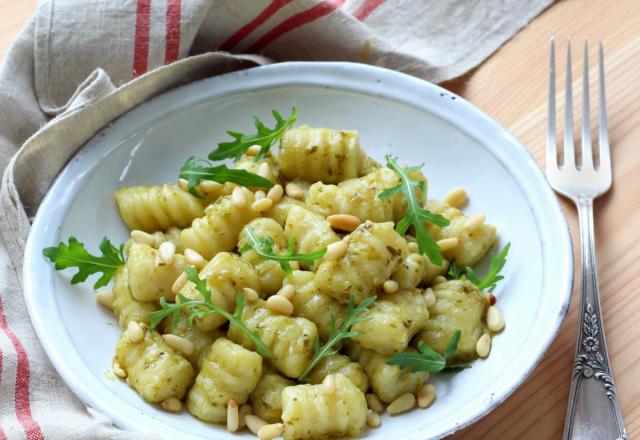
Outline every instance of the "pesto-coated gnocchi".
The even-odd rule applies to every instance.
[[[151,302],[142,302],[135,299],[132,295],[129,286],[129,277],[127,265],[125,265],[117,271],[114,280],[113,293],[114,299],[112,305],[112,309],[117,318],[121,328],[126,329],[130,321],[139,322],[145,324],[149,324],[149,314],[157,309],[155,303]]]
[[[368,378],[362,367],[357,363],[351,360],[348,356],[338,354],[324,357],[312,371],[309,376],[309,383],[316,384],[320,383],[329,375],[339,373],[347,378],[363,392],[366,392],[369,386]]]
[[[184,258],[180,255],[175,256],[172,264],[166,264],[161,261],[158,254],[158,250],[146,244],[141,244],[134,242],[129,246],[127,263],[129,282],[129,287],[132,297],[137,300],[144,302],[157,301],[162,297],[171,301],[175,296],[171,288],[176,279],[180,276],[183,271],[184,263]]]
[[[282,411],[282,392],[285,388],[297,384],[292,380],[284,377],[275,372],[266,369],[256,387],[251,394],[249,402],[252,407],[254,414],[269,423],[275,423],[281,421]]]
[[[284,230],[285,234],[288,239],[295,238],[299,252],[306,253],[325,247],[332,243],[338,242],[340,238],[332,228],[328,221],[322,216],[313,212],[306,208],[298,206],[291,206],[286,221]]]

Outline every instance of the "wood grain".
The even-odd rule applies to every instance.
[[[444,85],[484,110],[516,135],[542,166],[544,159],[544,142],[546,130],[546,98],[549,37],[555,36],[561,53],[569,37],[579,50],[585,37],[594,43],[601,39],[605,44],[610,138],[614,162],[614,188],[596,203],[597,254],[605,325],[610,354],[629,437],[640,438],[640,384],[636,370],[640,357],[637,342],[640,338],[640,279],[635,259],[640,257],[640,232],[637,216],[640,211],[640,144],[640,39],[640,2],[636,0],[598,1],[561,0],[548,9],[474,71]],[[562,432],[578,321],[577,296],[574,290],[571,308],[555,342],[533,374],[518,391],[487,417],[452,438],[458,439],[558,439]],[[36,0],[0,0],[0,56],[4,57],[8,45],[35,8]],[[574,242],[578,243],[576,215],[573,206],[561,201],[571,226]],[[564,72],[564,57],[558,56],[558,72]],[[574,92],[579,106],[580,83],[575,81]],[[591,66],[595,72],[596,50],[593,44]],[[578,77],[582,65],[578,61],[574,66],[574,76]],[[582,121],[576,111],[576,134]],[[558,95],[562,95],[565,86],[558,83]],[[592,115],[595,115],[595,103],[592,99]],[[580,257],[576,246],[575,257]]]

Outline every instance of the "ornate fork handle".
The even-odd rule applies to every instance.
[[[595,260],[593,206],[593,198],[583,198],[575,199],[578,210],[580,227],[582,264],[581,283],[581,313],[582,321],[579,327],[569,400],[565,424],[564,439],[598,440],[620,439],[627,440],[627,436],[609,362],[601,316],[598,284]]]

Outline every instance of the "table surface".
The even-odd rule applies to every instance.
[[[549,38],[554,35],[562,54],[568,37],[579,47],[585,37],[592,43],[603,40],[606,56],[607,90],[610,141],[613,153],[614,183],[612,190],[596,202],[596,243],[603,311],[609,351],[629,438],[640,438],[640,381],[635,366],[640,363],[640,351],[633,341],[640,339],[640,325],[636,320],[640,315],[640,279],[634,259],[640,256],[640,229],[636,215],[640,212],[639,182],[640,166],[640,76],[640,2],[636,0],[618,0],[614,2],[586,2],[582,0],[563,0],[551,6],[480,66],[460,79],[448,82],[444,86],[477,105],[508,129],[528,148],[540,165],[544,165],[546,127],[548,47]],[[568,394],[578,320],[578,295],[575,288],[570,310],[555,342],[530,378],[502,405],[482,420],[453,438],[459,439],[556,439],[561,437]],[[0,0],[0,57],[3,58],[11,41],[36,8],[36,0]],[[574,243],[578,244],[577,221],[574,207],[562,199],[562,205],[571,227]],[[596,69],[595,45],[591,45],[591,70]],[[574,65],[574,77],[578,78],[583,65],[578,61]],[[558,72],[564,72],[564,56],[558,56]],[[576,134],[581,124],[580,116],[576,110]],[[558,85],[558,97],[564,94],[564,86]],[[574,85],[574,94],[579,97],[582,90]],[[592,115],[596,115],[596,102],[592,99]],[[573,250],[579,263],[577,248]]]

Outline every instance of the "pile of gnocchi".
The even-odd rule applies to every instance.
[[[204,422],[225,425],[230,432],[248,429],[262,439],[314,439],[360,435],[366,428],[379,428],[383,412],[395,415],[432,405],[436,396],[435,387],[427,382],[431,373],[387,362],[397,353],[416,353],[420,342],[441,355],[448,351],[446,365],[462,365],[489,354],[492,337],[504,328],[504,319],[494,303],[496,298],[463,276],[451,277],[450,264],[473,267],[496,243],[496,227],[486,223],[484,214],[466,216],[461,210],[468,196],[463,189],[454,189],[441,201],[427,199],[426,180],[419,169],[411,169],[411,178],[424,183],[413,192],[419,206],[447,219],[447,226],[438,226],[424,220],[424,226],[443,258],[436,265],[421,249],[412,226],[400,234],[396,228],[409,209],[407,195],[399,190],[387,197],[378,197],[383,191],[403,184],[401,176],[367,156],[355,131],[301,126],[285,130],[280,139],[278,151],[263,152],[259,144],[248,148],[233,166],[272,181],[271,188],[248,187],[229,182],[199,181],[196,193],[183,178],[175,185],[125,187],[115,190],[115,203],[132,236],[122,249],[127,261],[114,273],[112,289],[97,292],[97,301],[114,312],[123,331],[115,349],[112,370],[146,401],[173,413],[185,410]],[[270,358],[257,353],[255,339],[219,313],[188,313],[189,307],[153,326],[149,316],[168,304],[203,300],[202,290],[186,276],[185,267],[192,266],[209,291],[211,302],[233,315],[242,299],[239,318],[269,350]],[[267,240],[274,255],[289,253],[308,254],[322,250],[320,259],[291,261],[288,270],[276,259],[264,259],[257,248],[248,246],[250,230],[255,238]],[[343,324],[354,307],[375,295],[375,300],[350,327]],[[318,351],[342,329],[348,333],[318,357]],[[458,344],[449,349],[453,336]]]

